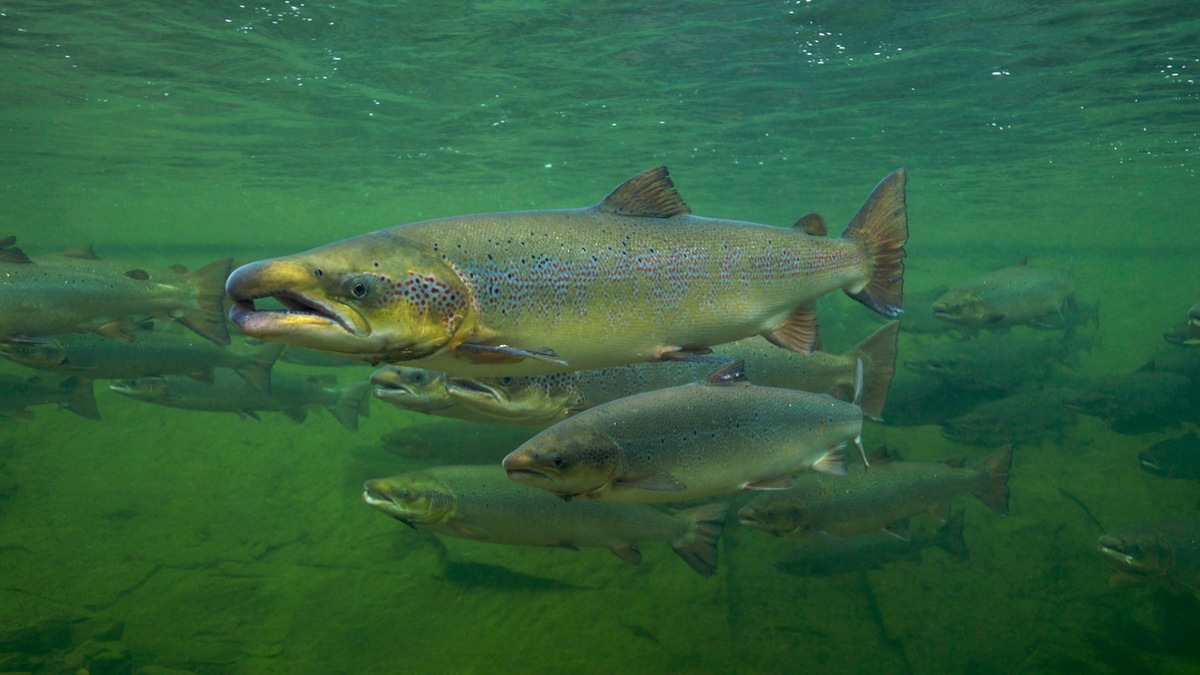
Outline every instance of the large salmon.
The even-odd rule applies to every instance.
[[[234,271],[225,288],[235,302],[229,317],[244,334],[379,362],[414,361],[411,365],[463,375],[542,374],[657,360],[703,360],[709,347],[761,333],[775,344],[798,351],[811,351],[818,333],[813,308],[816,298],[838,288],[889,317],[901,312],[903,261],[907,230],[903,169],[888,176],[874,190],[839,239],[813,236],[812,218],[802,218],[792,229],[692,216],[662,166],[628,179],[596,206],[578,209],[481,214],[410,223],[332,243],[303,253],[251,263]],[[277,298],[288,309],[271,311],[255,308],[256,298]]]

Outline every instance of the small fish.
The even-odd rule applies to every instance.
[[[969,553],[964,536],[964,512],[960,509],[935,531],[921,530],[911,531],[907,540],[882,532],[864,534],[846,539],[828,540],[808,542],[773,565],[774,569],[785,574],[801,576],[828,576],[873,570],[898,561],[921,562],[921,551],[927,548],[939,548],[960,560],[969,560]]]
[[[28,409],[36,405],[58,405],[85,418],[99,420],[100,416],[91,386],[82,384],[77,378],[68,378],[56,383],[47,383],[40,377],[24,379],[0,374],[0,416],[18,419],[33,419],[33,412]]]
[[[108,339],[94,334],[68,334],[38,339],[16,338],[0,342],[0,356],[29,367],[57,372],[85,379],[122,379],[165,374],[184,374],[205,382],[212,382],[214,368],[228,367],[259,391],[270,392],[271,368],[283,346],[276,344],[264,344],[249,354],[214,345],[191,336],[151,330],[136,330],[128,343]]]
[[[1108,375],[1078,390],[1066,399],[1065,405],[1070,410],[1104,419],[1112,430],[1125,434],[1138,434],[1178,427],[1184,419],[1189,419],[1194,409],[1191,400],[1192,382],[1188,378],[1172,372],[1143,368],[1135,372]]]
[[[1098,306],[1082,313],[1076,304],[1074,280],[1070,271],[1038,269],[1030,268],[1024,258],[1011,266],[973,278],[954,287],[933,303],[932,312],[940,320],[968,329],[997,329],[1020,325],[1042,328],[1064,328],[1074,326],[1086,320],[1092,320],[1098,325]]]
[[[941,423],[941,436],[956,442],[982,447],[994,447],[1000,444],[1021,442],[1031,443],[1040,439],[1053,436],[1061,437],[1065,431],[1077,423],[1077,415],[1064,406],[1066,393],[1048,390],[1034,390],[1027,392],[1020,392],[999,400],[982,403],[967,413]]]
[[[541,490],[532,490],[510,481],[495,466],[446,466],[365,482],[363,499],[366,504],[414,528],[445,535],[496,544],[569,548],[604,547],[629,564],[638,564],[642,558],[639,545],[647,541],[665,541],[701,576],[712,576],[717,568],[717,546],[729,505],[714,502],[672,514],[647,506],[610,504],[585,499],[567,503]]]
[[[849,442],[861,447],[862,411],[858,406],[821,394],[752,385],[745,381],[740,362],[717,369],[701,382],[628,396],[579,413],[534,436],[504,459],[503,466],[510,479],[569,498],[581,496],[615,502],[642,503],[684,501],[745,490],[778,490],[795,484],[794,474],[810,469],[829,472],[845,472],[842,448]]]
[[[1100,552],[1107,562],[1118,570],[1109,581],[1114,586],[1141,583],[1163,586],[1175,591],[1200,593],[1200,520],[1146,522],[1125,527],[1101,536],[1098,542]]]
[[[1166,478],[1200,480],[1200,439],[1194,430],[1190,434],[1174,439],[1161,441],[1152,445],[1138,455],[1139,465],[1145,470],[1155,475]]]
[[[901,312],[904,247],[907,237],[904,170],[893,172],[876,187],[840,238],[817,237],[809,218],[790,228],[692,216],[662,166],[628,179],[597,205],[580,209],[479,214],[406,224],[338,242],[295,255],[256,262],[238,268],[227,281],[232,323],[248,335],[378,362],[399,362],[460,375],[536,375],[661,360],[720,362],[707,353],[711,347],[756,335],[793,351],[810,352],[816,344],[815,299],[838,288],[887,317]],[[272,296],[285,306],[282,311],[257,308],[256,301]]]
[[[110,389],[125,396],[150,403],[184,409],[236,413],[243,417],[258,419],[257,411],[279,411],[298,422],[305,420],[307,407],[319,405],[329,410],[342,426],[352,431],[357,429],[359,417],[367,415],[369,385],[365,382],[357,382],[342,388],[333,388],[329,378],[300,378],[274,373],[270,395],[254,388],[225,369],[217,369],[212,384],[199,382],[186,376],[168,375],[120,380],[110,383]]]
[[[1008,481],[1012,457],[1012,445],[1005,445],[992,452],[973,469],[960,467],[957,463],[908,462],[888,459],[876,452],[869,472],[857,464],[844,476],[809,475],[800,479],[792,489],[758,495],[738,512],[740,524],[778,536],[838,539],[882,531],[907,539],[904,524],[913,515],[928,513],[943,520],[949,517],[951,496],[968,491],[999,515],[1007,515],[1009,495]]]
[[[134,317],[149,315],[173,319],[215,344],[225,345],[230,343],[224,315],[224,283],[231,266],[231,259],[219,260],[171,281],[153,281],[142,270],[132,270],[125,274],[112,274],[72,264],[34,263],[15,244],[15,237],[0,239],[0,339],[43,337],[64,333],[94,331],[107,337],[129,341]]]
[[[447,392],[465,408],[472,408],[493,421],[507,421],[541,428],[598,405],[638,393],[691,383],[704,376],[711,366],[686,363],[643,363],[559,374],[516,377],[474,377],[452,376],[447,379]],[[880,420],[895,367],[898,322],[890,322],[842,355],[819,351],[806,355],[778,349],[757,337],[713,348],[714,356],[744,363],[747,374],[756,384],[821,393],[836,390],[854,392],[860,361],[863,380],[860,405],[865,416]]]

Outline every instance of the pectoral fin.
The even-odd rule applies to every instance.
[[[642,559],[642,555],[639,549],[635,546],[630,544],[609,547],[610,551],[630,565],[636,565],[640,563]]]
[[[717,365],[723,365],[733,363],[731,359],[712,354],[711,349],[705,348],[672,348],[662,350],[658,355],[658,361],[698,363]]]
[[[686,485],[667,472],[660,470],[655,470],[641,475],[623,476],[612,483],[613,489],[638,489],[669,492],[678,492],[686,490]]]
[[[789,489],[796,486],[796,480],[794,476],[790,475],[771,477],[758,480],[748,483],[743,486],[743,490],[778,490]]]
[[[473,362],[488,364],[499,364],[516,362],[522,359],[527,359],[558,364],[564,366],[568,365],[566,361],[557,358],[557,353],[553,350],[548,348],[536,349],[527,349],[505,345],[492,346],[467,343],[463,343],[455,347],[455,351],[464,352]]]

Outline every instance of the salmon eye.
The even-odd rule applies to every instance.
[[[413,372],[408,376],[408,380],[412,383],[416,384],[420,384],[424,383],[426,379],[426,374],[422,371],[418,370]]]
[[[562,456],[558,454],[554,454],[548,458],[550,466],[556,469],[560,469],[564,468],[566,464],[566,460]]]
[[[505,376],[501,377],[499,381],[502,386],[508,386],[512,384],[515,378],[511,376]]]
[[[369,295],[370,287],[367,281],[364,277],[358,276],[349,280],[347,290],[352,297],[356,299],[361,299]]]

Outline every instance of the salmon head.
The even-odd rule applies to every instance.
[[[951,289],[932,304],[932,312],[936,318],[953,324],[983,326],[1001,321],[1005,317],[988,309],[985,299],[973,291],[961,289]]]
[[[793,534],[805,531],[810,518],[802,503],[788,495],[777,495],[773,493],[762,493],[744,506],[738,512],[739,524],[777,536]]]
[[[341,354],[370,361],[402,361],[424,357],[462,341],[456,338],[473,316],[468,287],[443,258],[386,232],[375,232],[294,255],[250,263],[235,270],[227,280],[226,291],[234,302],[228,316],[239,330],[253,337]],[[279,302],[283,309],[260,309],[255,302],[270,298]]]
[[[35,368],[51,368],[64,365],[67,359],[67,350],[57,341],[50,339],[36,339],[14,338],[0,343],[0,355],[19,364]]]
[[[517,482],[549,491],[567,499],[577,496],[596,496],[620,476],[624,463],[620,446],[605,434],[589,429],[577,430],[566,424],[559,424],[535,436],[504,458],[503,467],[509,478]]]
[[[449,396],[460,404],[486,416],[509,422],[533,426],[553,424],[575,411],[578,395],[567,387],[557,386],[555,382],[563,378],[557,375],[518,377],[468,377],[452,376],[447,378],[446,389]]]
[[[1159,532],[1132,526],[1101,536],[1098,541],[1099,551],[1109,563],[1120,571],[1134,577],[1151,577],[1165,575],[1174,564],[1174,546]]]
[[[454,494],[436,477],[418,473],[412,473],[366,481],[363,487],[363,499],[366,504],[410,526],[429,525],[445,522],[457,514]]]
[[[454,407],[455,401],[448,395],[445,384],[446,378],[443,372],[402,366],[390,365],[378,369],[370,376],[370,383],[374,386],[373,393],[376,398],[400,408],[423,413],[429,413]]]

